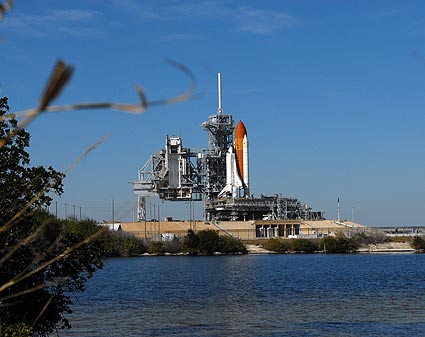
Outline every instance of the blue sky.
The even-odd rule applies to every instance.
[[[51,165],[62,171],[88,147],[110,131],[112,136],[72,170],[65,180],[65,194],[57,200],[60,214],[67,208],[68,216],[81,207],[83,215],[110,220],[113,198],[117,220],[131,220],[135,200],[129,182],[137,179],[137,171],[153,153],[163,146],[166,134],[182,135],[184,146],[199,149],[207,146],[207,134],[199,125],[217,110],[216,72],[223,73],[223,111],[245,122],[249,136],[252,192],[257,195],[278,193],[296,198],[325,213],[327,218],[337,218],[336,199],[340,197],[342,218],[351,219],[353,208],[355,220],[369,226],[425,225],[423,212],[425,196],[425,2],[380,0],[354,1],[311,1],[295,0],[263,1],[142,1],[130,0],[16,1],[15,6],[0,24],[2,75],[0,79],[0,96],[8,96],[12,112],[35,107],[56,60],[62,59],[75,67],[74,77],[55,104],[104,101],[137,103],[136,84],[143,86],[149,101],[169,97],[184,91],[190,84],[189,78],[164,62],[169,58],[186,65],[197,77],[196,97],[183,103],[149,108],[143,115],[132,115],[111,110],[81,111],[44,114],[28,127],[32,136],[31,155],[33,164]],[[164,203],[154,200],[161,208],[161,216],[185,217],[187,205]]]

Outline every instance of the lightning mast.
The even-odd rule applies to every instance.
[[[221,82],[221,73],[218,73],[218,79],[217,77],[218,83],[218,106],[217,115],[222,115],[222,99]]]
[[[233,143],[233,138],[234,124],[232,116],[223,114],[222,103],[221,73],[218,73],[217,79],[218,83],[218,107],[216,115],[209,116],[208,121],[203,122],[202,126],[208,133],[209,144],[208,145],[208,154],[206,157],[206,186],[205,193],[206,199],[211,200],[216,198],[219,193],[226,185],[226,154],[228,149]]]

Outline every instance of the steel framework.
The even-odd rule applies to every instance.
[[[134,192],[138,199],[138,221],[146,220],[146,198],[153,195],[158,195],[160,199],[174,201],[205,201],[204,221],[231,220],[287,219],[297,219],[310,220],[323,218],[322,212],[313,212],[309,206],[300,202],[294,198],[284,198],[280,195],[269,197],[254,198],[247,195],[240,198],[218,198],[218,194],[226,187],[226,153],[233,144],[234,123],[232,115],[224,115],[221,104],[221,77],[219,73],[218,80],[218,109],[216,115],[209,116],[208,120],[202,123],[202,128],[208,132],[208,149],[192,151],[188,148],[183,147],[181,137],[170,137],[166,136],[165,147],[153,155],[138,172],[138,180],[132,182]]]

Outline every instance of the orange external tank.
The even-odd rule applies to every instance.
[[[246,185],[247,183],[244,178],[245,177],[244,172],[244,138],[246,141],[247,137],[247,132],[244,123],[240,120],[236,127],[235,131],[234,142],[234,146],[236,155],[236,159],[238,171],[239,175]]]

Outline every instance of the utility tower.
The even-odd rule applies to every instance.
[[[219,193],[226,185],[226,154],[229,147],[233,145],[233,138],[234,124],[232,116],[223,114],[222,104],[221,73],[218,73],[218,104],[217,115],[209,116],[208,121],[202,122],[202,126],[208,133],[208,140],[209,140],[205,166],[206,168],[206,187],[204,192],[206,200],[212,200],[216,198]]]

